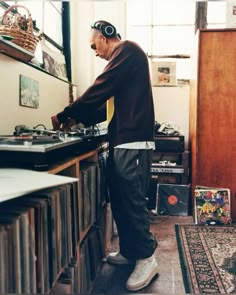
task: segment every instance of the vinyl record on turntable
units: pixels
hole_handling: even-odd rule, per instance
[[[190,193],[190,189],[189,185],[167,184],[158,184],[157,190],[158,192],[158,214],[161,215],[168,215],[185,216],[189,215],[189,205]]]

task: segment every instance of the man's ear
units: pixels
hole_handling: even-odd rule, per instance
[[[100,34],[99,37],[101,40],[106,41],[108,39],[102,34]]]

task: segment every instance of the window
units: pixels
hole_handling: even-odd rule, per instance
[[[208,10],[207,12],[208,28],[225,28],[226,26],[226,1],[212,1],[208,2]]]
[[[41,32],[42,34],[41,42],[39,42],[34,54],[36,58],[32,61],[38,66],[40,66],[50,73],[61,78],[71,80],[70,51],[70,33],[68,29],[70,25],[69,18],[69,6],[66,2],[55,0],[44,0],[22,1],[16,0],[14,1],[0,1],[0,12],[2,16],[7,8],[15,4],[20,5],[11,11],[14,13],[16,8],[21,15],[26,15],[27,18],[30,12],[33,21],[35,30]],[[50,56],[51,67],[46,67]],[[58,71],[58,64],[62,70]],[[67,31],[66,32],[63,37],[63,31]],[[64,19],[64,25],[62,23]],[[48,60],[45,58],[48,57]]]
[[[168,58],[163,59],[159,56],[168,55],[168,56],[179,55],[186,55],[191,57],[195,42],[195,23],[196,5],[197,1],[193,0],[144,0],[127,0],[126,8],[127,12],[127,39],[133,40],[140,44],[143,49],[152,60],[156,58],[162,61],[176,61],[176,75],[177,79],[189,79],[191,76],[191,58],[174,59]],[[226,1],[221,1],[207,1],[207,28],[225,28],[226,5]]]

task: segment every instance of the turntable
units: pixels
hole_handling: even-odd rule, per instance
[[[30,135],[26,136],[0,136],[0,151],[6,150],[7,151],[21,151],[34,152],[45,153],[54,150],[62,148],[82,141],[82,138],[77,136],[71,137],[69,137],[64,134],[61,134],[57,136],[47,135],[46,136],[40,135],[34,136]]]
[[[0,137],[0,145],[24,145],[29,146],[37,144],[49,144],[61,142],[62,140],[57,137],[53,136],[9,136],[7,137]]]
[[[57,132],[52,130],[42,129],[34,129],[27,128],[23,125],[17,125],[12,135],[6,135],[0,136],[0,165],[6,167],[27,167],[42,171],[48,169],[48,165],[53,161],[71,154],[74,150],[78,149],[78,145],[82,142],[82,138],[77,136],[78,137],[68,137],[65,133],[61,132]]]
[[[12,135],[0,135],[0,166],[9,167],[17,167],[28,166],[33,169],[42,171],[47,170],[49,165],[54,162],[70,156],[78,155],[89,150],[95,149],[100,141],[103,140],[107,133],[105,132],[101,132],[94,127],[79,129],[75,129],[65,132],[46,129],[44,125],[40,124],[35,127],[31,128],[24,125],[17,125]]]

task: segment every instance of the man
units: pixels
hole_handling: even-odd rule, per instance
[[[150,179],[150,172],[152,157],[152,151],[154,147],[154,111],[147,56],[136,43],[129,41],[121,41],[113,25],[104,21],[98,21],[91,27],[90,40],[90,45],[97,56],[108,61],[107,65],[91,86],[73,103],[65,108],[62,112],[51,118],[54,129],[64,128],[75,122],[80,122],[88,126],[104,121],[108,117],[109,158],[108,164],[109,168],[109,188],[112,211],[118,230],[120,251],[116,253],[110,253],[107,258],[107,262],[114,264],[121,264],[134,263],[135,267],[126,284],[128,290],[134,291],[145,288],[157,274],[157,263],[153,255],[158,243],[150,231],[149,214],[147,208],[147,197]],[[113,104],[112,114],[109,107]],[[106,113],[106,103],[109,110]]]

